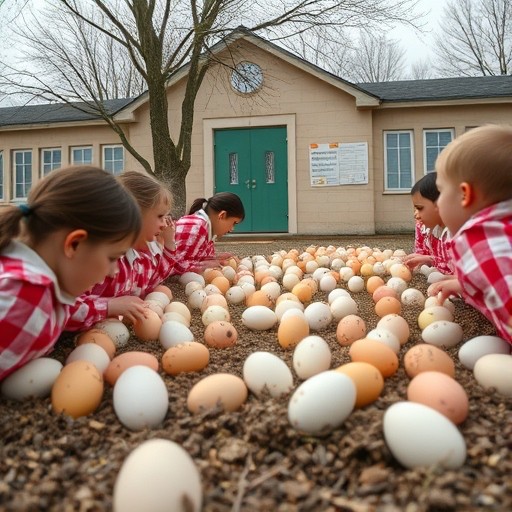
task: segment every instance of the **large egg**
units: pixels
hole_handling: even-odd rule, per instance
[[[414,346],[408,350],[404,356],[404,367],[407,374],[411,378],[424,371],[438,371],[454,377],[455,373],[455,365],[448,353],[438,347],[428,344],[423,343]]]
[[[195,372],[200,371],[208,365],[209,359],[209,351],[207,347],[200,343],[194,342],[187,342],[168,348],[162,357],[162,369],[168,374],[173,375],[177,375],[181,373]]]
[[[350,345],[355,341],[364,337],[366,333],[366,324],[364,320],[357,315],[352,314],[346,316],[339,321],[336,331],[336,337],[341,346],[346,346]]]
[[[107,353],[110,359],[111,359],[115,356],[116,346],[111,337],[105,332],[99,329],[92,329],[82,333],[77,336],[76,341],[77,346],[88,343],[92,343],[101,346]]]
[[[295,346],[304,338],[309,335],[310,330],[310,326],[307,320],[304,316],[288,315],[289,316],[283,317],[279,325],[277,335],[279,343],[284,349],[287,349]]]
[[[273,310],[267,307],[257,305],[246,308],[244,311],[241,318],[243,324],[248,328],[252,330],[267,330],[272,328],[277,322],[277,315]]]
[[[145,316],[143,319],[139,319],[134,323],[133,328],[135,334],[140,340],[145,341],[154,341],[159,339],[159,335],[162,324],[160,317],[157,313],[145,307]]]
[[[510,354],[511,350],[511,345],[503,339],[497,336],[477,336],[465,342],[459,349],[458,356],[461,363],[468,369],[473,370],[476,362],[479,358],[485,355],[495,353],[506,354]]]
[[[474,368],[474,374],[475,378],[480,385],[485,388],[494,388],[498,393],[508,397],[512,397],[512,355],[506,354],[488,354],[479,358],[476,362]]]
[[[440,347],[450,348],[455,346],[461,342],[463,337],[463,331],[461,326],[457,323],[445,320],[439,320],[430,323],[421,333],[422,339],[427,343]]]
[[[418,325],[422,331],[430,324],[433,322],[443,320],[452,322],[454,318],[452,313],[448,309],[443,306],[433,306],[426,308],[419,314],[418,319]]]
[[[330,307],[327,303],[319,302],[314,302],[305,307],[304,314],[306,319],[309,325],[311,330],[315,331],[319,331],[324,329],[328,327],[332,320],[333,316]]]
[[[257,351],[248,356],[243,365],[243,378],[247,386],[255,395],[260,396],[266,391],[273,397],[278,397],[286,394],[290,392],[293,386],[293,377],[289,368],[283,360],[271,353],[262,351]]]
[[[410,328],[405,318],[400,315],[396,314],[384,315],[377,323],[377,328],[382,328],[390,331],[394,333],[397,337],[399,341],[401,346],[405,344],[408,340],[410,335]]]
[[[380,395],[384,387],[384,379],[379,369],[369,363],[363,362],[351,362],[338,367],[335,371],[342,373],[350,377],[353,381],[356,387],[356,397],[355,408],[361,408],[375,401]]]
[[[147,366],[157,373],[159,366],[158,359],[152,354],[146,352],[136,351],[127,351],[113,358],[106,370],[104,374],[104,378],[107,383],[113,386],[121,374],[127,369],[133,366],[140,366],[138,365]]]
[[[325,340],[319,336],[313,335],[304,337],[295,348],[293,356],[293,366],[296,373],[301,379],[307,379],[330,368],[331,362],[331,352],[329,346]]]
[[[89,361],[96,366],[101,376],[104,373],[111,361],[106,351],[99,345],[92,343],[88,343],[77,346],[73,349],[66,359],[66,365],[74,361],[81,360]]]
[[[225,321],[230,322],[231,318],[229,311],[223,307],[219,305],[212,305],[208,307],[203,313],[201,318],[204,326],[208,326],[211,323],[217,321]]]
[[[127,327],[121,321],[117,319],[110,318],[95,324],[94,328],[102,331],[106,333],[112,340],[117,347],[121,347],[127,344],[130,337],[130,333]]]
[[[350,347],[349,352],[350,357],[353,362],[365,362],[373,365],[381,372],[384,378],[387,378],[396,373],[399,364],[397,355],[392,349],[380,341],[376,341],[371,339],[364,338],[355,341]]]
[[[194,341],[194,336],[190,328],[180,322],[173,320],[169,320],[162,324],[159,335],[159,340],[162,346],[166,349],[170,348],[171,346],[175,346],[181,343]]]
[[[204,333],[204,340],[208,346],[216,348],[225,348],[233,346],[236,342],[238,337],[237,331],[232,323],[225,321],[214,321],[207,326]]]

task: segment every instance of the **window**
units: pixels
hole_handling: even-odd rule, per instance
[[[3,155],[3,151],[0,151],[0,199],[4,199],[4,170]]]
[[[41,157],[41,176],[43,177],[49,174],[49,172],[53,170],[61,167],[61,149],[57,148],[53,148],[51,149],[43,149]]]
[[[385,161],[385,191],[409,191],[412,186],[414,173],[413,162],[414,162],[412,145],[413,135],[413,131],[389,131],[384,133]]]
[[[71,148],[71,161],[73,165],[88,165],[92,164],[92,147],[86,146],[88,147],[75,147]]]
[[[26,198],[31,187],[32,183],[32,150],[21,150],[19,151],[14,151],[14,161],[13,191],[13,198],[16,199]]]
[[[435,170],[435,162],[438,155],[446,145],[452,141],[454,137],[454,129],[440,129],[438,130],[424,130],[423,134],[424,142],[424,167],[425,173],[431,172]]]
[[[124,169],[124,149],[122,145],[113,145],[109,146],[103,146],[103,168],[108,171],[115,175],[119,175]]]

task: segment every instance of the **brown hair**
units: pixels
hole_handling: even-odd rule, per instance
[[[170,209],[172,205],[172,195],[170,190],[161,182],[151,175],[144,171],[140,172],[136,171],[124,171],[119,177],[124,186],[130,191],[135,198],[141,210],[145,211],[158,205],[162,201],[166,202]]]
[[[437,160],[436,167],[443,170],[448,179],[458,183],[467,182],[480,189],[486,198],[494,203],[512,198],[512,126],[502,125],[487,125],[472,129],[453,140],[440,154]]]
[[[240,218],[242,221],[245,217],[245,212],[243,204],[239,197],[236,194],[228,192],[219,192],[208,199],[202,198],[197,198],[190,207],[189,214],[192,214],[203,208],[207,214],[211,211],[216,212],[226,211],[228,217],[233,217]]]
[[[118,241],[130,236],[135,240],[141,228],[141,219],[139,207],[131,194],[119,181],[116,177],[99,168],[88,166],[73,166],[52,171],[49,175],[42,179],[30,190],[27,203],[19,206],[12,205],[0,210],[0,250],[7,246],[9,242],[20,234],[22,218],[25,221],[23,225],[23,235],[28,237],[36,245],[52,233],[63,228],[86,230],[91,241]]]

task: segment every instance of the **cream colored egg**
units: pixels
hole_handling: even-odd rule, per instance
[[[402,263],[396,263],[390,266],[389,272],[391,276],[399,278],[407,282],[407,283],[411,281],[412,277],[412,273],[406,265]]]
[[[410,328],[406,319],[400,315],[396,314],[390,314],[382,317],[378,322],[376,327],[385,329],[390,331],[394,333],[397,337],[401,345],[403,345],[408,341],[410,334]]]
[[[331,274],[325,274],[320,280],[319,285],[319,289],[324,292],[328,293],[336,289],[337,283],[336,278]]]
[[[297,345],[294,350],[293,357],[293,367],[298,377],[304,380],[329,369],[331,364],[332,355],[328,344],[322,337],[315,335],[310,335],[303,338]]]
[[[421,336],[424,342],[440,347],[451,348],[455,346],[461,342],[463,338],[463,328],[457,323],[445,320],[439,320],[430,323],[422,332]]]
[[[261,290],[269,296],[274,303],[280,295],[281,293],[281,288],[278,282],[269,282],[263,285],[262,284]]]
[[[333,320],[333,316],[329,305],[325,303],[321,302],[314,302],[305,307],[304,314],[309,325],[312,331],[319,331],[327,328]]]
[[[206,326],[215,321],[225,321],[230,322],[231,316],[229,312],[226,308],[219,305],[211,305],[206,308],[201,317],[203,325]]]
[[[271,397],[277,397],[288,394],[293,389],[293,377],[291,371],[284,361],[275,355],[269,352],[257,351],[248,356],[243,365],[243,378],[248,388],[258,397],[262,396],[265,392],[269,393]]]
[[[98,329],[106,333],[112,340],[117,347],[122,347],[127,344],[130,337],[130,333],[127,327],[120,320],[116,319],[107,319],[94,325],[94,328]]]
[[[190,320],[186,318],[181,314],[175,311],[171,311],[171,312],[164,313],[162,317],[162,324],[168,321],[175,321],[179,322],[188,327],[190,327]]]
[[[175,320],[170,320],[163,323],[158,338],[163,348],[167,349],[182,343],[194,341],[194,336],[189,327],[182,323]]]
[[[407,282],[403,279],[399,277],[392,277],[386,282],[386,286],[387,286],[395,290],[397,298],[398,297],[400,297],[402,293],[406,290],[408,286]]]
[[[277,304],[275,308],[275,312],[279,322],[282,318],[285,312],[291,309],[295,309],[304,312],[304,305],[299,301],[285,300]]]
[[[207,296],[207,295],[203,288],[201,288],[193,291],[188,297],[188,306],[192,309],[200,309]]]
[[[508,397],[512,397],[512,355],[506,354],[498,354],[494,353],[485,355],[479,358],[474,365],[474,375],[477,382],[483,387],[489,389],[494,388],[497,393]]]
[[[399,353],[401,345],[397,336],[392,332],[388,330],[381,327],[376,328],[371,330],[366,334],[366,338],[378,341],[385,344],[389,347],[397,354]]]
[[[440,281],[446,279],[446,276],[440,272],[436,270],[430,272],[427,277],[427,283],[432,284]]]
[[[408,306],[423,308],[425,303],[425,297],[421,291],[417,289],[413,288],[407,288],[401,293],[400,299],[403,305]]]
[[[433,322],[443,320],[451,322],[453,321],[453,314],[446,308],[442,306],[433,306],[424,309],[419,315],[418,318],[418,325],[422,331],[430,324]]]
[[[191,312],[187,305],[182,302],[178,301],[172,301],[164,308],[164,313],[176,312],[180,314],[187,319],[190,325],[191,317],[192,317]]]
[[[185,285],[185,294],[188,298],[194,291],[199,290],[203,290],[204,286],[200,283],[196,281],[191,281]]]
[[[66,365],[74,361],[81,360],[89,361],[91,363],[95,365],[101,375],[104,373],[111,361],[106,351],[101,346],[91,343],[87,343],[78,346],[70,352],[66,359]]]
[[[209,284],[207,284],[204,288],[204,290],[207,296],[212,295],[223,295],[220,289],[215,285],[211,283]]]
[[[360,276],[355,275],[351,277],[350,277],[347,283],[347,286],[351,292],[356,293],[362,292],[365,288],[365,284],[364,279]]]
[[[179,278],[179,282],[184,286],[186,286],[189,282],[193,281],[198,282],[203,288],[206,284],[205,280],[203,276],[194,272],[184,272]]]
[[[330,305],[331,313],[335,321],[339,321],[345,317],[349,315],[357,315],[358,311],[358,306],[356,301],[352,297],[348,296],[340,296],[333,300],[333,301]]]
[[[155,301],[160,304],[163,310],[170,302],[168,295],[162,292],[153,291],[146,295],[144,298],[145,301],[151,301],[151,300]]]
[[[241,318],[243,325],[252,330],[267,330],[272,328],[277,322],[277,315],[273,310],[267,307],[257,305],[246,308],[244,311]]]
[[[459,350],[458,355],[459,359],[463,366],[473,371],[476,362],[479,358],[485,355],[494,353],[505,354],[511,354],[511,345],[503,339],[497,336],[484,336],[475,337],[465,342]]]
[[[331,305],[334,301],[336,299],[343,296],[343,297],[347,297],[351,298],[350,292],[342,288],[336,288],[334,289],[328,293],[327,302]]]
[[[449,310],[452,314],[453,316],[455,312],[455,305],[449,298],[447,299],[441,304],[438,298],[433,296],[426,298],[424,306],[424,309],[426,309],[433,306],[442,306]]]
[[[229,288],[225,295],[226,299],[229,304],[241,304],[246,300],[246,296],[241,286],[236,285]]]

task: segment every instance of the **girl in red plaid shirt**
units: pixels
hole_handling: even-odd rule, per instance
[[[479,310],[494,324],[499,335],[512,344],[512,132],[512,126],[487,125],[469,131],[452,141],[440,154],[436,163],[437,175],[437,185],[440,191],[438,202],[440,214],[453,236],[450,247],[454,262],[456,278],[431,285],[430,292],[442,301],[450,295],[461,295],[467,303]]]
[[[11,205],[0,211],[0,380],[31,360],[45,355],[53,348],[64,327],[77,296],[93,284],[116,271],[117,262],[137,237],[141,226],[140,211],[133,197],[114,176],[98,168],[81,166],[53,171],[30,190],[27,204],[17,206]]]
[[[175,273],[182,274],[188,271],[196,271],[200,272],[206,268],[218,266],[224,261],[234,256],[229,253],[216,254],[214,243],[216,239],[232,231],[235,225],[243,221],[245,217],[244,207],[239,197],[235,194],[228,192],[221,192],[208,199],[202,198],[197,199],[193,202],[188,215],[182,217],[176,221],[175,239],[176,243],[176,260]]]
[[[145,172],[127,171],[119,176],[121,181],[134,196],[142,212],[142,229],[134,244],[119,261],[117,274],[107,277],[79,297],[72,309],[72,314],[66,325],[66,330],[70,331],[87,330],[98,322],[110,317],[121,317],[132,324],[146,316],[147,306],[143,298],[152,291],[173,273],[175,264],[174,224],[169,215],[172,204],[171,192],[164,184]]]
[[[422,265],[434,266],[440,273],[451,275],[454,270],[448,250],[448,231],[441,218],[436,204],[439,196],[439,192],[436,186],[436,172],[430,172],[417,181],[411,190],[412,199],[414,207],[414,216],[416,221],[415,236],[415,252],[406,256],[404,262],[411,270]]]

